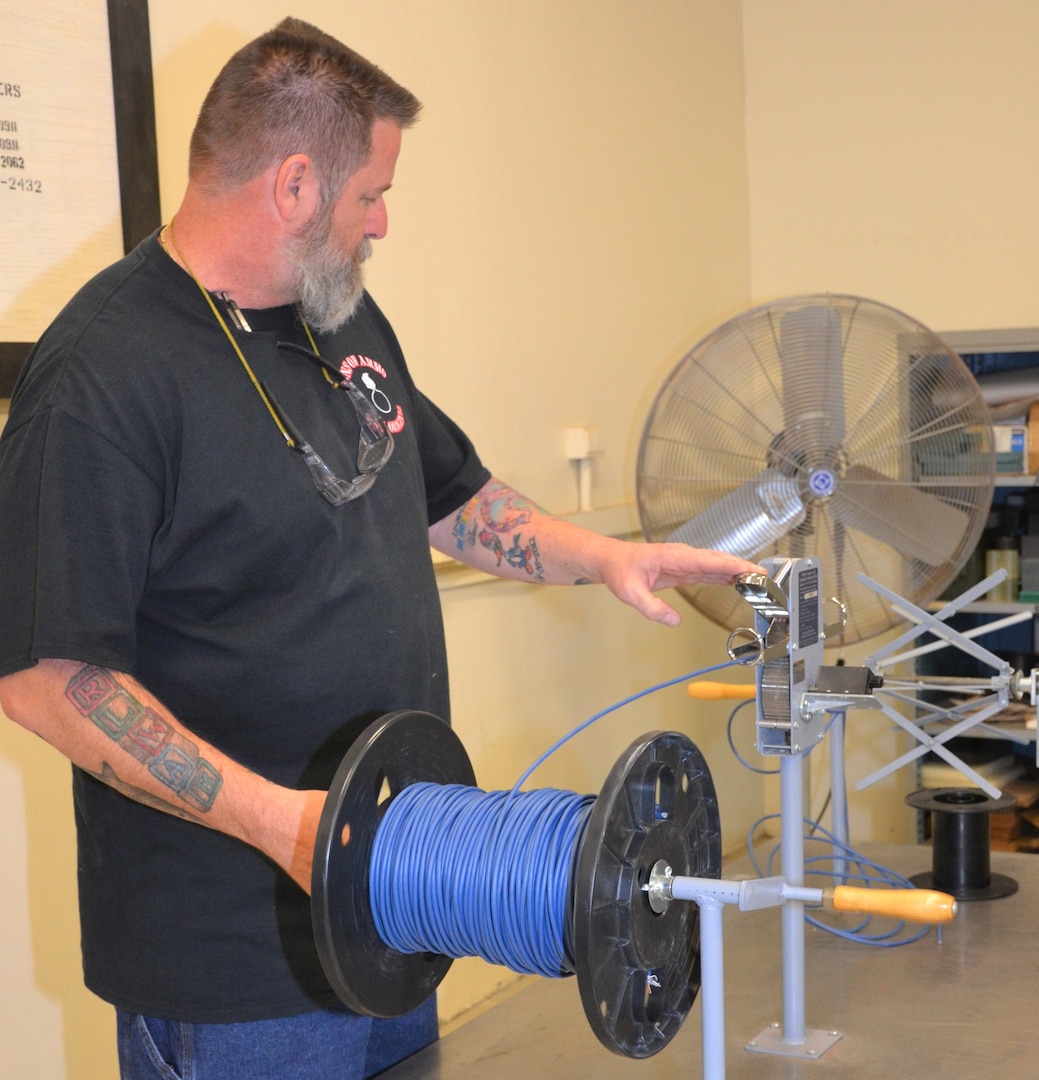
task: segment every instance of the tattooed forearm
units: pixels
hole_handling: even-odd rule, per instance
[[[66,686],[66,696],[80,714],[89,719],[125,751],[147,766],[152,775],[188,805],[204,813],[210,810],[223,781],[215,767],[200,756],[197,745],[173,729],[169,722],[142,702],[111,673],[93,666],[85,666],[75,674]],[[112,785],[143,802],[143,793],[120,782]],[[108,771],[117,779],[107,763],[101,777],[109,783]]]
[[[499,538],[488,530],[483,530],[479,536],[480,544],[490,550],[496,555],[497,565],[500,566],[503,560],[515,569],[524,571],[538,580],[544,580],[545,574],[539,555],[536,539],[532,537],[525,541],[520,533],[515,534],[510,547],[506,549]]]
[[[453,533],[458,551],[478,544],[494,554],[498,567],[504,562],[515,569],[525,572],[541,582],[546,578],[535,535],[524,536],[522,526],[530,524],[537,514],[545,513],[532,502],[500,482],[491,481],[459,511],[455,519]]]
[[[86,770],[89,774],[120,793],[139,803],[165,812],[182,820],[198,823],[205,823],[204,814],[184,808],[122,780],[116,773],[108,761],[102,763],[101,772]]]

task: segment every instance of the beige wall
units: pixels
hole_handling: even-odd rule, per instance
[[[1028,326],[1039,324],[1035,286],[1039,276],[1039,204],[1034,187],[1039,168],[1039,141],[1034,137],[1039,78],[1035,57],[1039,31],[1039,6],[1031,0],[782,0],[743,0],[748,154],[752,245],[752,292],[756,300],[809,291],[853,292],[899,307],[935,330]]]
[[[593,499],[610,523],[632,520],[634,459],[641,425],[659,380],[700,335],[747,304],[750,280],[742,90],[740,6],[737,1],[497,0],[303,0],[291,7],[376,60],[424,99],[426,115],[406,140],[390,204],[390,233],[372,261],[371,287],[394,322],[419,383],[466,426],[494,470],[559,513],[576,507],[576,479],[563,451],[563,428],[585,424],[601,432]],[[725,636],[690,612],[678,632],[652,626],[595,589],[540,589],[481,583],[444,592],[457,724],[484,787],[508,785],[558,735],[623,695],[720,660]],[[0,894],[0,1076],[108,1080],[115,1075],[109,1010],[80,988],[67,766],[26,733],[4,724],[0,729],[0,812],[5,820],[0,852],[9,871]],[[199,0],[154,0],[150,3],[164,214],[175,211],[184,179],[187,137],[204,90],[230,51],[286,14],[285,0],[227,0],[216,8]],[[724,743],[724,708],[694,708],[678,686],[604,721],[533,778],[535,783],[593,792],[628,742],[649,728],[684,727],[702,744],[718,779],[730,847],[762,809],[760,783],[733,764]],[[448,1015],[467,1007],[502,981],[502,973],[474,960],[453,969],[441,1000]]]

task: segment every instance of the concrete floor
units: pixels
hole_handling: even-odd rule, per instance
[[[1014,878],[1021,886],[1016,894],[996,900],[961,903],[955,919],[943,929],[941,945],[934,930],[914,944],[892,949],[868,947],[808,927],[806,938],[806,1029],[840,1030],[842,1037],[816,1061],[750,1052],[745,1045],[782,1018],[782,949],[778,908],[746,913],[727,907],[724,914],[726,1080],[810,1080],[832,1076],[847,1080],[1030,1080],[1039,1074],[1039,1054],[1031,1028],[1036,1019],[1035,988],[1039,975],[1039,856],[993,851],[991,871]],[[575,980],[538,980],[385,1074],[386,1080],[530,1080],[636,1080],[694,1080],[703,1076],[700,1004],[697,1000],[678,1034],[659,1054],[641,1061],[610,1054],[595,1038],[586,1022]],[[867,847],[869,857],[908,876],[932,868],[930,848],[892,845]],[[726,877],[737,877],[744,866],[726,867]]]

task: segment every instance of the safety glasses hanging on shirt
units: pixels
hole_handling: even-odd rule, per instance
[[[378,474],[392,455],[394,444],[392,435],[366,395],[345,378],[331,379],[329,371],[340,373],[316,352],[291,342],[278,342],[278,348],[299,354],[318,364],[332,390],[343,390],[353,406],[359,425],[359,438],[357,464],[360,474],[352,480],[346,480],[336,475],[301,434],[265,384],[259,383],[262,391],[285,431],[287,444],[302,455],[319,493],[330,503],[337,506],[363,495],[373,485]]]

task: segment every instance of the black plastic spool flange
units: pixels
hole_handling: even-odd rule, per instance
[[[694,902],[673,902],[661,913],[653,912],[645,889],[654,866],[663,860],[677,876],[719,878],[721,867],[720,819],[714,786],[704,758],[687,736],[672,732],[656,732],[635,741],[613,767],[595,803],[580,847],[574,899],[574,950],[580,994],[588,1022],[600,1042],[615,1053],[634,1058],[647,1058],[664,1048],[679,1031],[699,991],[699,908]]]
[[[402,1016],[429,999],[453,963],[450,957],[429,953],[403,954],[384,943],[377,932],[369,895],[369,868],[376,831],[391,798],[416,781],[475,786],[475,775],[462,743],[446,723],[428,712],[400,711],[387,714],[368,727],[346,754],[332,782],[319,823],[312,874],[311,906],[317,947],[324,972],[337,996],[353,1011],[381,1018]]]

